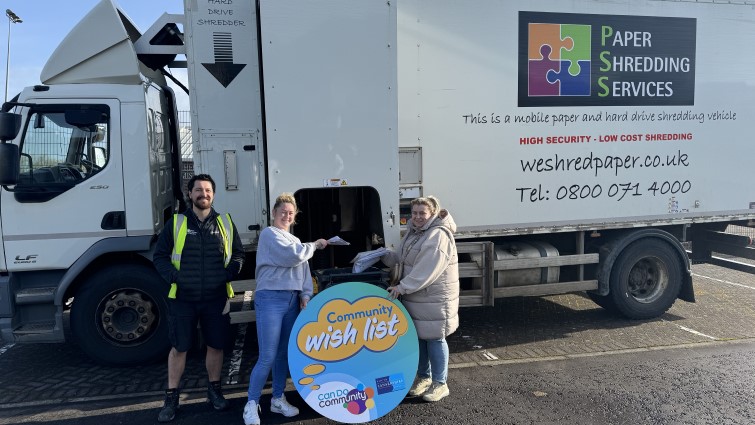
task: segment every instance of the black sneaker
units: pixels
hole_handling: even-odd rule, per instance
[[[174,419],[179,408],[179,393],[178,389],[169,389],[165,391],[166,396],[164,404],[159,413],[158,418],[158,422],[164,423],[165,422],[169,422]]]
[[[229,402],[225,399],[222,393],[220,382],[216,381],[217,382],[211,382],[208,384],[207,395],[208,402],[215,410],[220,411],[226,410],[229,406]]]

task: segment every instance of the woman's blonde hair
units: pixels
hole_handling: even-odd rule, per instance
[[[410,204],[412,207],[416,205],[423,205],[428,207],[431,215],[437,215],[441,208],[439,200],[435,197],[430,195],[429,196],[416,198],[411,201]]]
[[[295,218],[299,211],[296,201],[292,193],[281,193],[276,199],[273,208],[273,219],[277,210],[282,204],[286,203],[291,204],[294,208],[295,213],[294,218],[291,225],[296,224]]]

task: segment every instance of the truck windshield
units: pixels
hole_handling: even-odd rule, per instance
[[[28,116],[21,145],[20,174],[18,184],[20,190],[25,187],[34,188],[34,192],[60,193],[95,175],[107,165],[109,154],[109,108],[105,105],[70,106],[62,105],[36,106]],[[66,120],[66,116],[81,116],[81,109],[87,109],[88,122],[70,123]],[[78,114],[65,114],[68,108],[74,111]]]

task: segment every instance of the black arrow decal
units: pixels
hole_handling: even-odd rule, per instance
[[[232,34],[228,32],[213,32],[214,55],[215,63],[201,63],[226,89],[230,84],[247,64],[237,64],[233,63]]]

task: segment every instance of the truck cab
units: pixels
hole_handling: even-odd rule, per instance
[[[178,204],[177,142],[173,95],[163,76],[140,64],[128,38],[134,27],[126,17],[105,13],[110,4],[103,2],[61,43],[42,72],[43,85],[26,88],[3,107],[4,120],[0,123],[5,139],[0,149],[0,166],[3,170],[0,206],[2,269],[0,276],[0,331],[4,340],[22,342],[63,342],[63,312],[67,301],[75,296],[80,308],[72,313],[74,334],[88,352],[102,352],[102,358],[118,361],[119,354],[102,350],[96,341],[119,349],[147,345],[165,346],[159,319],[164,305],[161,295],[162,282],[153,271],[150,260],[153,241]],[[82,28],[122,27],[121,37],[103,37],[95,40]],[[109,276],[119,285],[104,284],[97,277]]]
[[[70,317],[72,335],[84,352],[102,364],[138,364],[163,357],[169,348],[166,320],[168,286],[150,263],[155,240],[171,215],[183,209],[182,164],[175,96],[166,83],[166,66],[187,68],[190,105],[193,173],[209,173],[217,182],[215,210],[230,213],[247,252],[253,255],[260,230],[269,224],[271,202],[282,192],[294,193],[302,210],[294,233],[304,242],[338,235],[352,243],[313,258],[312,269],[347,265],[357,252],[380,246],[396,247],[399,240],[398,169],[395,46],[395,8],[389,3],[354,4],[348,0],[328,4],[329,16],[317,15],[323,3],[302,4],[292,9],[290,4],[261,1],[228,2],[235,20],[219,22],[206,7],[186,1],[184,15],[164,14],[142,34],[113,0],[101,0],[63,40],[41,72],[42,85],[27,88],[5,105],[0,116],[0,208],[5,265],[0,272],[0,332],[4,340],[19,342],[62,342],[64,310],[72,298]],[[299,59],[315,52],[317,56],[302,66]]]

